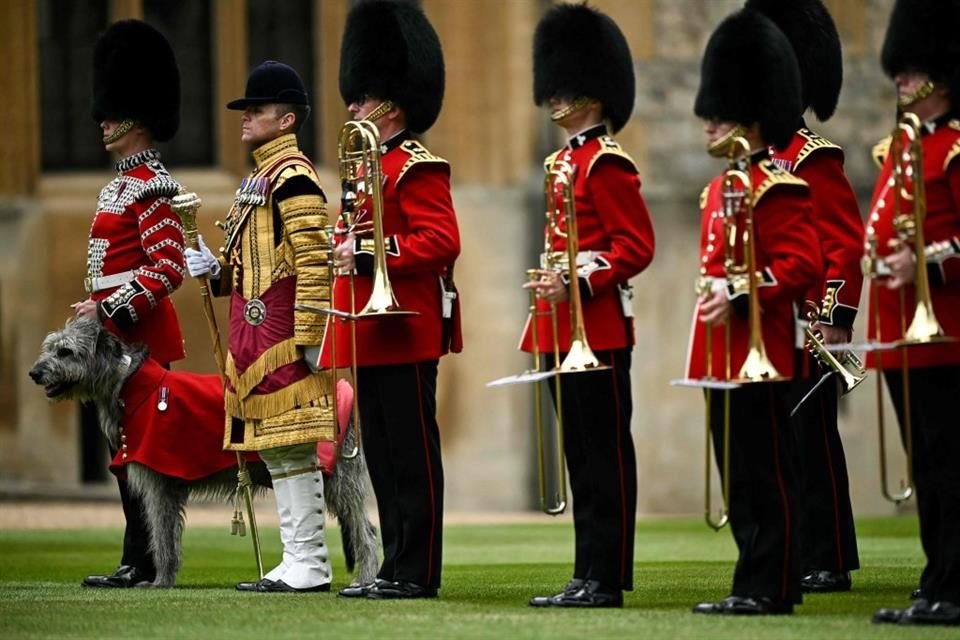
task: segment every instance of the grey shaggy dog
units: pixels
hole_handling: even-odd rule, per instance
[[[92,402],[96,407],[102,432],[113,449],[118,449],[120,424],[124,414],[121,393],[125,384],[139,369],[149,356],[145,347],[129,347],[94,320],[69,320],[63,329],[49,334],[42,343],[41,352],[29,373],[34,382],[44,386],[48,398],[55,400],[75,399],[84,402]],[[181,562],[181,540],[184,527],[185,508],[188,497],[197,496],[207,499],[233,499],[236,489],[237,466],[195,481],[187,481],[157,472],[139,463],[127,463],[126,468],[130,489],[141,497],[150,534],[150,546],[157,570],[155,581],[142,586],[173,587]],[[340,459],[332,476],[325,476],[324,496],[328,510],[339,520],[348,569],[352,571],[357,564],[354,584],[370,585],[375,579],[378,568],[376,530],[365,514],[367,468],[361,453],[352,459]],[[261,490],[271,486],[269,474],[262,462],[248,463],[252,484]],[[354,429],[349,429],[343,450],[352,450]],[[192,451],[191,455],[204,456],[203,452]]]

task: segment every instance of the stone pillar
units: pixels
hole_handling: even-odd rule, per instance
[[[315,129],[317,138],[315,163],[337,173],[337,144],[340,128],[349,117],[339,93],[339,82],[340,45],[346,17],[350,7],[350,0],[315,0],[314,10],[315,22],[315,74],[312,101],[317,125]]]
[[[217,0],[214,4],[214,76],[216,84],[214,110],[216,157],[220,167],[236,175],[247,174],[249,164],[247,151],[240,138],[239,112],[228,111],[225,107],[226,103],[244,94],[248,74],[247,53],[246,4],[244,0]]]
[[[111,0],[110,7],[110,16],[112,21],[116,21],[126,19],[143,19],[143,0]]]
[[[10,0],[0,4],[0,57],[5,61],[0,67],[0,86],[5,87],[4,98],[0,102],[0,119],[6,123],[4,141],[0,148],[0,196],[24,196],[34,192],[39,169],[38,62],[36,12],[35,2],[28,0]]]

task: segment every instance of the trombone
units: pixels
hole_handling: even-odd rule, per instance
[[[567,502],[566,479],[563,446],[563,410],[560,375],[565,374],[610,369],[596,358],[587,340],[580,293],[576,277],[577,259],[579,248],[574,191],[575,169],[568,161],[557,159],[547,172],[544,181],[545,218],[544,245],[541,267],[545,270],[570,273],[569,298],[570,328],[570,343],[562,360],[558,329],[559,323],[557,306],[551,303],[549,311],[554,367],[546,371],[541,370],[538,321],[542,313],[538,308],[538,296],[534,289],[530,289],[529,302],[533,367],[522,374],[504,377],[490,382],[488,386],[533,382],[538,461],[538,479],[541,509],[549,515],[557,515],[564,512]],[[542,394],[538,381],[553,378],[557,420],[548,426],[542,411]],[[527,278],[532,282],[540,278],[540,269],[528,269]],[[556,239],[565,239],[566,251],[560,252],[553,249]]]
[[[922,147],[920,131],[921,121],[914,113],[906,112],[899,117],[892,135],[890,151],[894,209],[896,213],[893,222],[898,238],[895,248],[912,245],[915,266],[915,306],[910,324],[906,325],[904,287],[898,289],[902,338],[891,345],[901,350],[901,360],[903,407],[903,431],[906,453],[906,472],[905,487],[901,493],[895,494],[888,489],[882,387],[881,380],[877,385],[877,405],[879,432],[881,491],[885,498],[896,504],[913,496],[912,414],[907,346],[952,341],[945,334],[934,313],[926,268],[925,241],[923,227],[926,215],[926,202]],[[886,275],[882,258],[877,255],[877,239],[874,233],[867,233],[867,254],[863,262],[865,275],[873,280],[870,298],[876,330],[876,339],[882,349],[877,278]],[[909,213],[903,213],[904,203],[909,204]],[[906,186],[906,178],[910,178],[911,186]]]

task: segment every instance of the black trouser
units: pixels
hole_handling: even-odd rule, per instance
[[[135,567],[145,574],[145,579],[151,580],[155,577],[156,571],[153,556],[149,548],[149,542],[150,538],[143,506],[141,499],[130,491],[125,474],[117,477],[122,507],[125,518],[125,527],[121,565],[125,565]],[[116,450],[111,450],[111,458],[115,456]]]
[[[960,365],[911,369],[909,374],[914,488],[916,492],[921,541],[927,560],[920,582],[922,594],[931,601],[947,601],[960,605],[960,418],[958,414],[960,391]],[[900,424],[902,438],[904,426],[903,375],[900,370],[886,370],[884,375]]]
[[[574,578],[598,580],[603,591],[632,590],[637,486],[636,456],[630,428],[632,409],[630,374],[631,354],[629,349],[595,352],[598,359],[613,368],[594,372],[573,373],[561,375],[561,387],[565,454],[572,493],[572,504],[575,533],[575,549]],[[554,367],[554,357],[547,356],[547,367]],[[550,388],[555,400],[555,386],[550,382]]]
[[[800,564],[801,571],[824,570],[846,572],[860,568],[853,514],[849,490],[849,479],[843,446],[838,427],[838,383],[835,377],[822,385],[804,404],[792,418],[793,431],[797,438],[800,466],[801,490],[798,495]],[[801,371],[802,362],[798,358],[807,358],[812,376],[795,378],[791,386],[791,409],[814,387],[824,373],[808,351],[798,351],[797,371]]]
[[[377,502],[385,558],[377,576],[384,580],[410,582],[427,587],[439,588],[441,584],[444,480],[439,429],[436,419],[436,386],[438,362],[434,360],[422,363],[359,367],[357,384],[363,446]]]
[[[800,585],[799,550],[796,543],[798,478],[795,444],[790,428],[788,403],[790,382],[749,383],[730,391],[730,487],[729,522],[739,553],[734,573],[731,595],[745,597],[764,597],[784,603],[801,603]],[[722,473],[724,391],[711,391],[711,423],[715,456]]]

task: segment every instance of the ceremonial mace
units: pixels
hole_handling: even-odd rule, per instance
[[[258,573],[261,580],[264,575],[260,542],[253,503],[252,486],[244,455],[240,451],[235,451],[238,467],[238,478],[237,494],[242,493],[248,516]],[[179,193],[173,199],[172,208],[181,220],[185,240],[192,249],[199,251],[198,232],[196,221],[196,215],[202,203],[196,193],[186,191],[181,187]],[[225,360],[216,317],[211,298],[207,276],[199,276],[195,278],[199,284],[202,306],[213,347],[213,354],[222,379],[226,382]],[[237,505],[232,523],[231,534],[246,535],[242,512]]]

